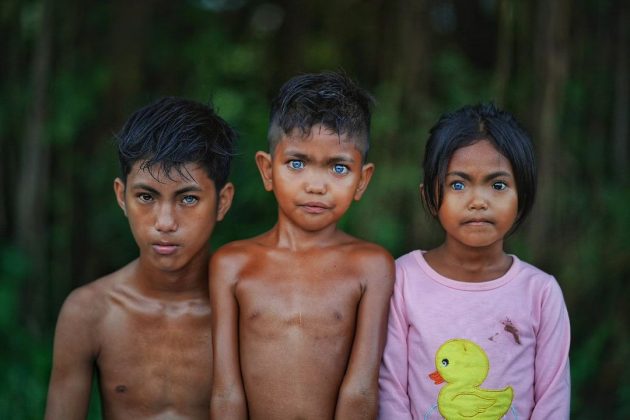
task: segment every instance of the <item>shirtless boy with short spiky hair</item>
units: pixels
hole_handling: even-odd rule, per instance
[[[223,218],[231,204],[234,187],[227,181],[236,133],[208,106],[181,98],[163,98],[135,112],[118,135],[118,147],[122,173],[113,183],[118,203],[128,219],[140,256],[121,269],[73,291],[63,305],[56,327],[53,362],[45,418],[64,420],[85,419],[87,415],[93,372],[97,371],[104,419],[208,419],[212,373],[210,314],[208,282],[209,239],[216,223]]]
[[[218,250],[211,261],[210,286],[215,364],[211,404],[212,419],[368,419],[377,417],[378,372],[385,339],[389,299],[392,292],[394,276],[393,259],[383,248],[350,236],[337,228],[337,223],[353,201],[361,199],[375,167],[365,161],[368,146],[371,97],[344,75],[337,73],[299,75],[286,83],[272,105],[269,133],[269,153],[257,152],[256,160],[265,189],[274,193],[278,204],[278,222],[271,230],[257,237],[231,243]]]

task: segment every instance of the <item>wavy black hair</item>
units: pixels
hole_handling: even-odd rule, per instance
[[[141,169],[148,169],[155,178],[153,171],[154,165],[160,165],[163,172],[169,179],[172,170],[187,178],[189,174],[183,173],[183,166],[188,163],[197,163],[204,169],[210,179],[214,181],[218,193],[227,182],[237,136],[235,132],[215,111],[211,105],[205,105],[191,100],[174,97],[164,97],[134,112],[126,122],[120,132],[115,136],[118,144],[118,153],[123,181],[126,182],[127,176],[136,162],[142,161]]]
[[[312,127],[318,123],[340,136],[345,135],[354,142],[365,160],[369,147],[371,108],[374,103],[374,99],[368,92],[361,88],[343,72],[328,72],[304,74],[292,78],[283,85],[278,94],[272,102],[268,133],[269,149],[272,154],[276,146],[283,136],[290,135],[308,136]]]
[[[529,136],[510,112],[499,109],[491,103],[463,107],[451,113],[443,114],[437,123],[430,130],[430,135],[426,145],[423,165],[424,171],[423,201],[429,213],[435,216],[442,204],[448,164],[455,151],[481,140],[488,140],[493,144],[497,151],[507,158],[511,165],[517,188],[518,206],[517,217],[510,233],[517,229],[529,213],[534,203],[537,186],[537,170],[534,149]]]

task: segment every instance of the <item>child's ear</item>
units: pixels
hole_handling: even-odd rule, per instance
[[[217,212],[217,221],[222,221],[231,206],[234,194],[235,189],[233,183],[227,182],[221,190],[218,195]]]
[[[255,156],[256,163],[260,173],[263,183],[264,187],[266,191],[272,191],[273,187],[272,182],[272,159],[270,154],[262,151],[258,151]]]
[[[125,184],[119,177],[115,178],[113,186],[117,201],[119,206],[122,210],[125,216],[127,216],[126,208],[125,195]]]
[[[367,188],[373,174],[375,168],[373,163],[367,163],[362,166],[361,173],[361,177],[358,185],[354,195],[354,200],[358,201],[362,196]]]

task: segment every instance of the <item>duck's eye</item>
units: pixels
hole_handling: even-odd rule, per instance
[[[448,366],[449,362],[449,360],[447,359],[442,359],[441,363],[444,367]]]

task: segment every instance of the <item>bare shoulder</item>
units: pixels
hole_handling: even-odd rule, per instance
[[[214,252],[210,261],[210,271],[213,279],[217,277],[224,280],[227,278],[236,278],[238,273],[251,262],[255,261],[262,251],[260,246],[255,238],[235,241],[222,246]]]
[[[63,366],[76,366],[76,362],[81,360],[87,363],[97,356],[103,339],[100,333],[102,324],[108,312],[111,302],[110,296],[118,283],[124,280],[125,276],[129,276],[129,266],[116,272],[93,281],[72,291],[66,299],[59,314],[55,331],[55,340],[54,363],[65,373]]]
[[[117,271],[86,284],[72,291],[65,300],[60,312],[59,318],[59,322],[70,322],[75,325],[82,324],[91,327],[100,321],[106,313],[109,302],[108,296],[112,293],[117,284],[122,283],[127,276],[128,266]]]
[[[379,245],[374,243],[362,240],[353,237],[345,246],[349,249],[348,250],[357,261],[368,266],[388,264],[394,265],[394,260],[391,254],[386,249]]]
[[[213,259],[234,258],[240,256],[245,256],[254,249],[257,245],[254,237],[249,239],[239,240],[227,243],[219,248],[215,251],[212,257]]]
[[[395,266],[394,259],[390,253],[380,245],[355,238],[354,238],[345,245],[349,254],[348,261],[354,264],[359,270],[364,278],[368,281],[377,281],[392,284],[394,280]]]

